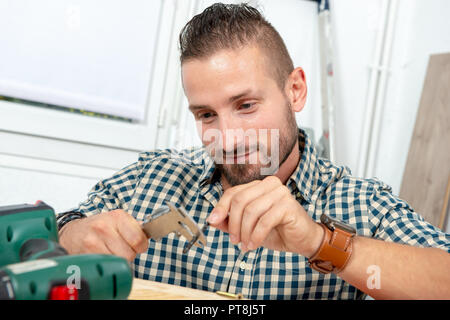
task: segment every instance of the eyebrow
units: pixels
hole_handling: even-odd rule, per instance
[[[231,103],[241,98],[247,96],[245,95],[249,95],[252,91],[251,89],[248,89],[243,92],[239,94],[235,95],[231,97],[230,97],[228,101]]]
[[[244,91],[243,92],[233,96],[228,99],[228,102],[231,103],[235,101],[252,93],[252,89],[248,89]],[[212,109],[210,106],[206,105],[189,105],[189,108],[192,112],[199,109]]]
[[[189,105],[189,109],[193,112],[196,110],[201,109],[212,109],[209,106],[205,105]]]

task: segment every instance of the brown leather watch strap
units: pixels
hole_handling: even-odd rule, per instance
[[[321,245],[316,253],[309,259],[309,263],[312,268],[323,273],[331,273],[329,272],[337,273],[345,267],[352,253],[352,239],[354,234],[341,229],[335,228],[332,232],[328,227],[323,224],[320,224],[324,231],[324,236]]]

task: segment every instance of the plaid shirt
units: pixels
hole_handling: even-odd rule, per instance
[[[148,251],[136,257],[134,263],[135,277],[205,290],[241,293],[249,299],[356,299],[362,296],[360,291],[333,274],[322,274],[310,268],[306,258],[294,253],[270,250],[262,247],[244,254],[240,250],[240,245],[231,244],[228,234],[209,226],[205,232],[207,244],[204,248],[193,247],[185,254],[181,253],[186,243],[185,238],[178,238],[172,233],[158,242],[150,239]],[[422,247],[437,247],[450,252],[450,236],[428,223],[405,202],[393,195],[389,186],[376,179],[363,179],[352,177],[349,168],[334,165],[328,160],[320,158],[305,132],[300,129],[299,134],[301,160],[286,184],[314,221],[320,221],[320,216],[323,212],[354,227],[359,235]],[[124,168],[110,178],[101,181],[89,192],[87,200],[74,210],[88,216],[116,209],[123,209],[141,222],[154,210],[168,201],[184,208],[200,226],[205,224],[206,219],[220,198],[223,192],[218,173],[211,158],[201,146],[178,151],[167,149],[141,153],[138,161]]]

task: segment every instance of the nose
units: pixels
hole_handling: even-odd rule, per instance
[[[220,122],[220,129],[219,129],[221,133],[223,150],[227,153],[234,153],[235,150],[245,145],[245,131],[242,125],[238,122],[234,120],[228,119],[222,119]]]

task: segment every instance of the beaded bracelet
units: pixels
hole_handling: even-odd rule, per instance
[[[79,212],[75,212],[72,211],[68,212],[62,213],[57,216],[57,224],[58,230],[61,230],[64,225],[71,221],[78,219],[84,218],[87,217],[83,214]]]

